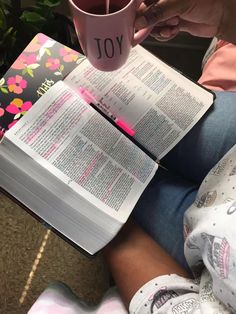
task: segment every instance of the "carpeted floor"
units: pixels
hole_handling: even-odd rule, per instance
[[[90,259],[81,254],[77,250],[53,233],[49,231],[35,219],[3,194],[0,194],[0,258],[0,314],[21,314],[26,313],[36,298],[47,286],[51,282],[57,280],[63,281],[71,287],[81,298],[90,303],[97,303],[103,294],[107,290],[109,283],[108,274],[103,262],[101,256]]]

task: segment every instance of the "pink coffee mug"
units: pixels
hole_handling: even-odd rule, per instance
[[[106,14],[106,0],[69,0],[74,23],[81,47],[84,53],[92,65],[96,68],[103,71],[112,71],[117,69],[124,65],[129,55],[131,48],[143,41],[148,36],[151,31],[151,27],[141,30],[135,33],[134,24],[137,10],[141,0],[110,0],[110,5],[111,13]]]

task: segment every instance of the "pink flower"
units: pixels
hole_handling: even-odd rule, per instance
[[[0,117],[4,115],[4,111],[5,112],[3,108],[0,107]]]
[[[8,129],[12,128],[17,122],[19,120],[15,120],[8,125]]]
[[[15,114],[15,115],[20,114],[24,115],[32,106],[32,103],[29,101],[23,102],[23,100],[19,98],[15,98],[6,108],[6,111],[10,113]]]
[[[0,139],[4,136],[5,130],[4,128],[0,127]]]
[[[60,66],[60,60],[56,58],[48,58],[46,64],[45,63],[46,68],[48,68],[53,71],[58,69]]]
[[[46,35],[40,33],[36,35],[31,42],[25,49],[26,52],[35,52],[39,50],[45,42],[49,39]]]
[[[65,62],[69,62],[76,61],[78,58],[79,54],[75,51],[68,47],[65,46],[59,50],[61,51],[59,52],[62,57],[63,55],[63,59]]]
[[[37,34],[37,38],[38,42],[42,45],[49,39],[47,36],[42,33],[38,33],[40,34]]]
[[[12,67],[14,69],[20,70],[25,68],[29,65],[34,64],[37,62],[37,58],[35,54],[25,55],[27,54],[22,53],[13,64]]]
[[[14,76],[16,77],[12,77],[8,78],[7,82],[9,91],[17,94],[21,94],[23,91],[27,86],[27,81],[23,79],[23,77],[19,75]]]

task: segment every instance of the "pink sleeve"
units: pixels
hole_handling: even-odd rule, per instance
[[[215,51],[211,55],[208,59],[203,68],[202,74],[198,82],[204,86],[212,90],[225,91],[236,91],[236,45],[220,40],[217,43]]]

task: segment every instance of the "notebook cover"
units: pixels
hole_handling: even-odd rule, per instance
[[[63,80],[78,64],[85,57],[81,54],[39,32],[33,39],[12,65],[0,81],[0,137],[17,122],[50,87],[59,80]]]

